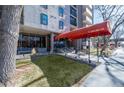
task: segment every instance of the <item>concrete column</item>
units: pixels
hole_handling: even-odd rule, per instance
[[[77,48],[80,52],[81,48],[81,44],[82,42],[81,41],[83,40],[79,39],[77,41]]]
[[[77,41],[75,42],[77,51],[80,51],[81,49],[81,39],[77,39],[79,40],[75,40]]]
[[[50,53],[53,53],[54,47],[54,33],[51,33],[51,38],[50,36],[51,40],[50,39],[51,42],[51,48]]]

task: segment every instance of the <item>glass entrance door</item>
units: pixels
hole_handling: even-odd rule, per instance
[[[17,52],[20,54],[29,53],[31,53],[31,50],[34,48],[38,49],[36,50],[41,50],[41,48],[46,48],[46,45],[45,36],[36,35],[32,34],[25,34],[21,33],[19,36],[18,44],[18,48]]]

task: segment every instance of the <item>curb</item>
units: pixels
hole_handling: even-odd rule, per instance
[[[84,84],[83,83],[94,70],[99,66],[100,66],[100,64],[96,66],[92,71],[87,74],[82,78],[80,79],[82,80],[80,80],[75,84],[70,87],[81,87],[79,86]],[[82,87],[84,87],[83,85]]]

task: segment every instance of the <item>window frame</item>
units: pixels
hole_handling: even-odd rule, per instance
[[[75,17],[77,17],[77,10],[71,6],[70,7],[70,14],[74,16]]]
[[[44,25],[48,25],[48,16],[49,15],[42,13],[40,15],[40,24]]]
[[[60,7],[58,8],[59,16],[63,17],[64,15],[64,8],[62,7]]]
[[[76,26],[77,26],[77,18],[76,18],[72,16],[70,16],[70,21],[70,24]],[[73,20],[71,20],[71,19],[75,19]]]
[[[64,29],[64,21],[60,20],[59,21],[59,29]]]

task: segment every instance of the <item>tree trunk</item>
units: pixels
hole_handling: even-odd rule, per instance
[[[113,41],[115,42],[115,48],[119,47],[118,46],[118,40]]]
[[[107,37],[104,37],[104,45],[101,50],[100,53],[100,55],[103,55],[103,50],[104,52],[106,48],[107,48],[109,40],[111,36]]]
[[[102,55],[104,50],[105,50],[106,46],[106,37],[104,35],[103,40],[103,44],[102,48],[100,52],[100,55]]]
[[[2,10],[2,14],[0,26],[0,86],[13,86],[10,81],[13,77],[15,73],[16,65],[15,66],[16,58],[17,44],[19,32],[20,17],[21,17],[22,6],[14,5],[8,5],[10,6],[4,5],[6,6],[3,6]]]

